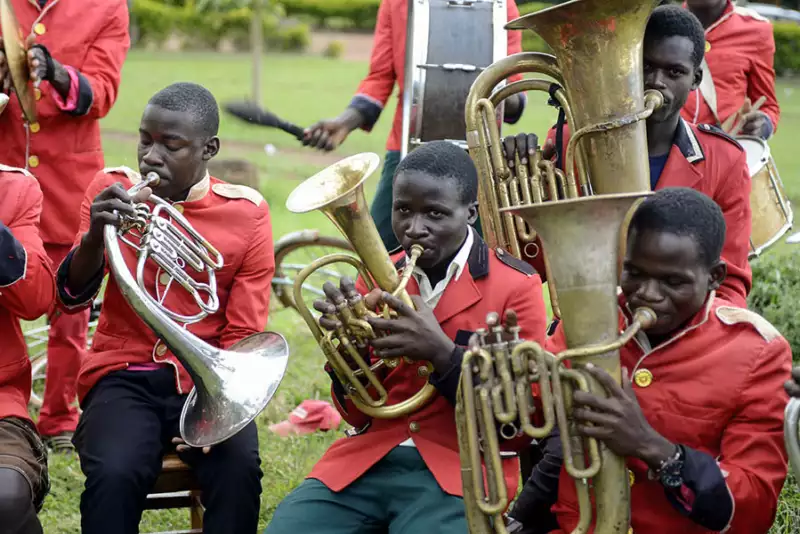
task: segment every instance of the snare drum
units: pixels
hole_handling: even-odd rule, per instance
[[[752,215],[752,220],[749,258],[757,257],[778,240],[792,227],[793,217],[791,206],[770,151],[768,144],[760,138],[748,136],[737,137],[737,140],[746,152],[748,169],[751,177],[751,191],[750,200]]]

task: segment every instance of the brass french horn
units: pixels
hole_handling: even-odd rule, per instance
[[[135,204],[135,216],[122,216],[121,228],[110,225],[104,226],[104,241],[110,269],[123,296],[134,311],[178,359],[193,379],[194,387],[184,405],[179,422],[181,436],[188,445],[195,447],[213,446],[229,438],[241,430],[265,408],[277,390],[288,364],[289,346],[284,337],[276,332],[263,332],[249,336],[226,350],[207,344],[184,327],[218,311],[215,271],[223,267],[223,258],[216,248],[195,230],[181,213],[161,198],[151,194],[150,200],[155,206],[152,210],[144,203]],[[162,271],[191,295],[198,307],[198,313],[189,316],[177,313],[167,308],[149,293],[144,280],[144,268],[147,261],[155,261]],[[120,240],[134,247],[137,252],[136,278],[128,269],[120,245]],[[127,191],[132,196],[145,187],[155,187],[161,178],[155,173],[150,174]],[[197,281],[184,270],[184,265],[205,276],[205,282]]]

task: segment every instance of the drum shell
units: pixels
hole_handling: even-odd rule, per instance
[[[450,140],[466,148],[466,129],[464,111],[469,89],[481,70],[507,55],[507,34],[504,28],[508,15],[506,2],[502,0],[410,0],[409,5],[406,46],[405,83],[403,99],[403,122],[402,157],[422,143],[437,140]],[[498,107],[498,120],[502,120],[502,106]]]
[[[750,243],[750,258],[757,257],[783,236],[792,227],[793,219],[793,214],[790,203],[768,145],[765,140],[755,137],[746,136],[737,138],[747,154],[748,167],[751,178],[751,190],[750,201],[752,216],[752,221]]]

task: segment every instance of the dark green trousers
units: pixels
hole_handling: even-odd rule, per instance
[[[392,193],[393,179],[396,169],[400,161],[400,151],[388,151],[385,156],[383,168],[370,211],[386,249],[391,252],[398,248],[400,244],[393,231],[391,222],[393,197]],[[479,218],[473,226],[482,238],[482,231]]]
[[[463,499],[443,492],[414,447],[396,447],[384,458],[348,487],[337,493],[330,490],[318,480],[307,479],[284,499],[277,508],[271,522],[266,529],[265,534],[421,534],[429,533],[446,534],[467,534],[467,528]]]

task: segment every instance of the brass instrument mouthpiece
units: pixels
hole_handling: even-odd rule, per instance
[[[149,172],[146,176],[144,182],[145,186],[152,187],[157,187],[160,182],[160,177],[157,173],[153,172]]]

